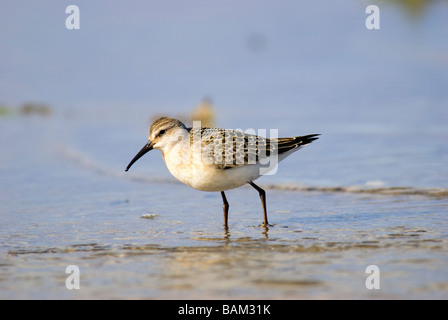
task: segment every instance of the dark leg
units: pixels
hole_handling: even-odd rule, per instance
[[[259,187],[251,181],[247,182],[260,193],[259,194],[262,204],[264,219],[264,223],[261,225],[267,228],[269,226],[268,221],[266,205],[266,195],[265,191],[261,188]]]
[[[227,230],[228,226],[228,215],[229,205],[226,198],[224,191],[221,191],[221,195],[223,200],[223,204],[224,222],[224,226]]]

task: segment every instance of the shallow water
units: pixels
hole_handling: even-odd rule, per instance
[[[8,152],[2,154],[2,207],[0,293],[1,298],[105,298],[268,298],[285,299],[310,298],[446,298],[448,286],[447,219],[448,198],[445,192],[435,195],[421,187],[415,192],[391,189],[389,194],[365,187],[339,188],[320,188],[286,184],[259,184],[267,189],[270,222],[274,225],[267,231],[257,226],[262,222],[261,206],[256,191],[249,187],[228,191],[227,195],[231,206],[228,232],[223,228],[220,193],[204,193],[189,188],[164,175],[153,176],[131,171],[125,174],[121,168],[111,169],[83,153],[68,152],[66,136],[77,121],[55,118],[20,118],[3,120],[3,132],[14,138],[15,144],[8,143]],[[67,265],[77,265],[80,270],[81,290],[67,290],[65,285]],[[380,290],[367,290],[365,284],[368,275],[365,271],[370,264],[380,267]],[[58,137],[52,134],[65,127],[65,134]],[[25,135],[17,127],[27,127]],[[268,176],[259,181],[269,181]],[[161,157],[155,152],[153,158]]]
[[[48,42],[48,56],[19,56],[43,72],[21,71],[36,82],[32,90],[14,69],[16,53],[34,42],[9,42],[3,58],[10,63],[0,89],[5,101],[16,101],[15,91],[26,97],[48,99],[54,103],[51,115],[22,115],[15,111],[0,117],[0,299],[113,299],[202,299],[206,298],[321,299],[333,298],[370,299],[448,299],[448,147],[447,45],[443,2],[431,5],[419,20],[408,20],[397,7],[382,5],[383,28],[376,33],[364,30],[364,6],[354,3],[337,6],[330,1],[324,6],[311,3],[309,8],[283,3],[277,7],[253,10],[246,6],[236,10],[226,6],[223,16],[206,6],[207,16],[195,11],[190,21],[160,7],[164,21],[148,12],[151,27],[172,26],[172,30],[163,29],[167,38],[151,38],[151,45],[141,44],[136,53],[114,52],[114,42],[131,43],[128,32],[103,30],[85,15],[82,33],[68,41],[67,34],[45,32],[53,22],[52,18],[23,36],[41,38],[32,32],[41,31],[60,45],[75,41],[64,53],[74,58],[103,35],[104,47],[97,43],[91,61],[79,62],[79,66],[61,87],[45,67],[61,68],[60,47]],[[199,192],[177,182],[168,172],[158,151],[151,151],[125,174],[124,168],[146,141],[149,119],[158,113],[185,114],[208,92],[214,94],[218,126],[230,128],[278,129],[281,136],[321,133],[321,138],[282,162],[277,173],[256,181],[267,193],[270,229],[259,228],[263,218],[258,193],[249,186],[226,192],[230,205],[229,230],[224,230],[220,194]],[[249,52],[231,41],[236,33],[242,39],[257,26],[268,42],[263,52]],[[80,269],[80,290],[68,290],[65,283],[69,264]],[[366,289],[367,267],[375,264],[380,270],[380,289]],[[199,27],[214,17],[213,29],[216,39]],[[131,19],[125,30],[140,30],[144,20]],[[139,70],[145,60],[161,63],[148,72]],[[109,76],[108,62],[117,67],[124,79]],[[206,57],[200,55],[204,35],[210,42]],[[82,11],[99,14],[99,8],[84,3]],[[117,20],[105,14],[102,24],[113,27]],[[121,12],[119,4],[113,3],[109,12]],[[226,17],[242,18],[230,26]],[[83,70],[97,70],[86,80]],[[182,50],[169,40],[181,39]],[[348,19],[334,21],[339,12]],[[32,16],[35,12],[29,8],[21,13]],[[304,28],[311,26],[315,32],[309,35]],[[221,50],[232,42],[234,50]],[[155,79],[144,82],[149,73]],[[173,34],[182,29],[184,37]],[[119,63],[127,59],[126,69]],[[19,9],[11,7],[11,15]]]

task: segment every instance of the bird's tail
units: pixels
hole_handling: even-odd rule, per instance
[[[309,135],[301,136],[284,138],[280,138],[276,139],[278,141],[276,141],[278,145],[278,154],[281,154],[289,151],[293,149],[300,148],[318,139],[319,134],[311,134]]]

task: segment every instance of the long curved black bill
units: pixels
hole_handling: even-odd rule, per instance
[[[133,164],[141,157],[148,152],[153,149],[153,143],[150,141],[148,141],[148,142],[137,154],[131,161],[126,168],[125,171],[128,171]]]

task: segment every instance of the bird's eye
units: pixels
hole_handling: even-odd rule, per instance
[[[159,137],[163,135],[163,133],[164,135],[166,131],[164,130],[160,130],[157,136]]]

